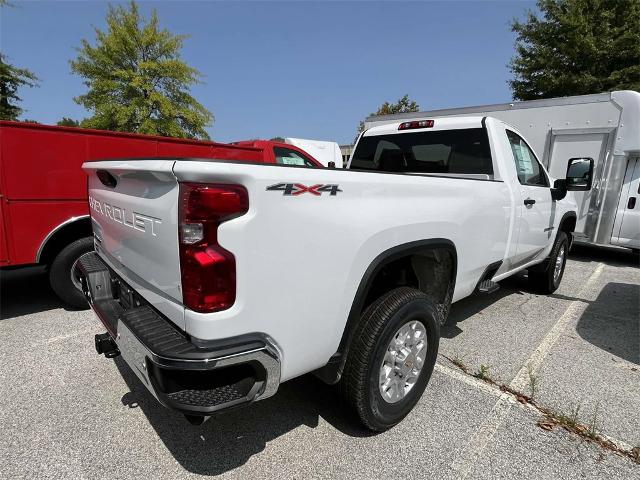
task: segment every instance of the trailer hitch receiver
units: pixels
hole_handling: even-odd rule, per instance
[[[98,354],[104,354],[106,358],[113,358],[121,354],[115,342],[111,337],[109,333],[104,333],[102,334],[95,334],[95,349]]]

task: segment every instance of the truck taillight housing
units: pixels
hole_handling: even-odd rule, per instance
[[[233,305],[236,295],[236,265],[234,255],[218,244],[218,227],[224,222],[244,214],[249,210],[248,192],[242,185],[222,184],[180,183],[179,222],[180,261],[183,302],[186,307],[198,312],[208,313],[227,309]]]

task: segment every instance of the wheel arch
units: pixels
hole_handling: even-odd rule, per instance
[[[562,231],[566,233],[569,239],[569,248],[571,248],[573,241],[573,233],[575,229],[577,222],[577,215],[575,211],[567,211],[562,217],[559,223],[558,228],[558,232]]]
[[[332,356],[327,365],[314,372],[320,379],[330,384],[334,384],[340,379],[354,332],[361,314],[371,302],[387,291],[402,285],[409,286],[419,289],[428,295],[438,307],[438,312],[444,319],[448,315],[457,273],[457,249],[451,240],[440,238],[415,241],[395,246],[379,254],[370,264],[363,275],[357,288],[337,352]],[[386,272],[408,267],[410,265],[416,277],[404,283],[385,282],[384,276]],[[440,282],[443,278],[447,278],[447,283]]]
[[[81,238],[92,235],[91,219],[89,215],[83,215],[81,216],[73,217],[60,224],[50,231],[42,242],[36,254],[36,262],[43,264],[50,264],[59,252],[67,245]]]

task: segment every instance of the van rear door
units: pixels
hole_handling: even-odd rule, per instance
[[[597,204],[600,185],[605,175],[604,168],[605,159],[607,154],[607,146],[610,140],[610,134],[599,130],[592,131],[585,129],[579,133],[571,133],[575,130],[564,131],[560,130],[552,130],[549,163],[549,173],[554,178],[562,179],[566,177],[569,158],[585,157],[594,159],[594,184],[592,189],[585,191],[576,191],[568,193],[575,199],[578,207],[575,233],[578,238],[584,238],[594,234],[594,229],[599,209]]]
[[[640,158],[629,158],[623,184],[619,203],[616,215],[611,242],[613,244],[636,249],[640,248]]]

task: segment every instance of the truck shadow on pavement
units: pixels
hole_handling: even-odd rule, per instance
[[[640,285],[636,284],[610,282],[603,287],[595,301],[590,301],[583,299],[572,299],[588,303],[588,306],[579,319],[576,328],[577,333],[581,338],[605,351],[634,364],[640,365]]]
[[[26,267],[17,269],[0,271],[0,321],[20,316],[32,314],[59,308],[69,309],[58,298],[51,289],[47,273],[43,267]]]
[[[321,418],[346,435],[357,437],[372,436],[370,432],[360,428],[350,418],[341,404],[337,389],[326,385],[311,375],[305,375],[282,384],[275,396],[213,417],[200,426],[193,426],[180,414],[162,407],[146,389],[119,356],[115,363],[130,391],[122,397],[122,403],[131,408],[140,408],[175,459],[189,472],[205,475],[219,475],[243,465],[254,455],[264,450],[268,442],[301,427],[317,428]],[[302,428],[301,437],[292,434],[291,442],[304,442],[309,439]]]
[[[469,318],[502,299],[511,295],[522,295],[526,293],[538,294],[528,285],[528,280],[525,273],[519,273],[500,282],[500,291],[487,295],[476,293],[459,301],[452,305],[448,323],[441,331],[441,337],[450,339],[455,337],[464,331],[457,325],[462,323]],[[572,247],[570,259],[579,262],[589,263],[600,262],[610,266],[629,267],[640,267],[640,258],[630,250],[626,249],[577,244]],[[639,308],[640,296],[638,285],[624,284],[609,284],[603,290],[595,302],[579,299],[595,306],[589,307],[593,310],[604,304],[604,309],[609,309],[610,297],[616,287],[610,285],[618,285],[622,290],[621,294],[617,295],[622,303],[635,305],[636,317]],[[596,338],[596,333],[592,332],[581,336],[587,340],[592,339],[594,344],[600,346],[608,343],[607,339]],[[639,323],[637,320],[634,325],[629,325],[626,329],[629,334],[636,332],[636,336],[631,338],[638,342],[638,333]],[[553,298],[560,298],[572,301],[578,299],[558,294],[552,294]],[[590,327],[579,325],[579,334],[581,329],[586,332]],[[583,317],[589,317],[589,308]],[[605,334],[599,331],[598,335]],[[585,326],[588,320],[584,320]],[[635,292],[631,291],[635,287]]]
[[[201,426],[191,426],[181,414],[165,409],[150,394],[121,358],[117,357],[115,363],[130,391],[122,397],[122,403],[131,408],[139,408],[178,463],[189,472],[205,475],[219,475],[244,465],[253,456],[263,451],[269,442],[288,433],[292,442],[305,442],[310,437],[304,433],[304,428],[323,428],[321,420],[350,437],[368,437],[374,434],[357,426],[342,404],[337,388],[326,385],[312,375],[305,375],[282,384],[274,397],[215,416]],[[501,290],[491,295],[475,295],[470,299],[460,302],[452,313],[456,322],[460,322],[504,296],[523,293],[527,286],[527,279],[523,276],[504,281]],[[301,433],[294,433],[297,428]]]
[[[462,333],[464,331],[457,325],[462,323],[467,319],[480,312],[491,305],[506,297],[513,295],[522,295],[526,292],[531,292],[527,277],[523,274],[517,274],[500,282],[500,289],[494,293],[488,294],[475,293],[459,301],[452,305],[448,321],[444,328],[441,331],[441,337],[449,339],[453,338]]]
[[[585,263],[600,262],[610,266],[617,266],[640,267],[640,256],[636,255],[630,249],[597,246],[581,244],[574,244],[568,257],[572,260]]]

